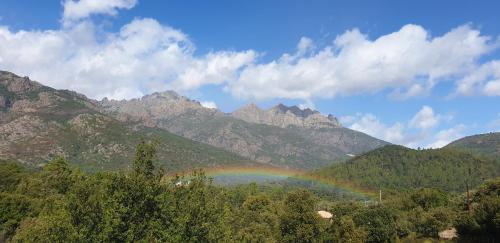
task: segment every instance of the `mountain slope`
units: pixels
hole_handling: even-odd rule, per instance
[[[475,154],[486,156],[493,159],[500,160],[500,132],[491,133],[474,135],[462,138],[455,141],[446,146],[446,148],[453,148],[468,151],[472,153],[477,153]]]
[[[500,164],[492,160],[482,159],[468,153],[452,149],[438,149],[416,150],[394,145],[389,145],[356,157],[348,161],[334,165],[312,172],[312,175],[337,181],[350,183],[356,186],[377,190],[383,188],[401,190],[424,187],[435,187],[450,191],[464,191],[466,180],[468,180],[470,186],[477,186],[485,179],[495,177],[500,175]]]
[[[170,91],[145,96],[139,99],[117,101],[105,99],[99,103],[103,111],[122,121],[134,121],[148,126],[162,128],[181,136],[222,148],[253,160],[283,167],[303,168],[307,169],[316,168],[327,165],[333,161],[347,158],[347,154],[359,154],[387,144],[386,142],[376,139],[365,134],[342,127],[332,115],[325,117],[318,112],[307,109],[303,110],[296,107],[287,107],[281,104],[267,111],[260,110],[257,106],[244,108],[232,114],[225,114],[215,109],[205,108],[198,102],[179,95]]]
[[[141,137],[148,139],[158,139],[160,145],[158,149],[158,160],[168,169],[184,169],[193,167],[231,165],[255,165],[256,163],[240,156],[214,147],[178,136],[161,129],[146,127],[140,124],[131,122],[122,122],[100,112],[96,102],[74,92],[63,90],[56,90],[32,81],[27,78],[22,78],[8,72],[0,72],[0,160],[14,160],[32,166],[41,164],[60,155],[66,156],[70,161],[87,170],[106,169],[111,170],[128,167],[134,155],[134,148]]]

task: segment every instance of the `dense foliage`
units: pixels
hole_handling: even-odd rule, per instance
[[[336,180],[349,182],[359,186],[376,190],[381,189],[394,189],[399,190],[414,189],[426,187],[433,188],[438,188],[448,191],[462,192],[466,190],[466,185],[472,187],[477,186],[489,178],[500,176],[500,162],[478,157],[469,153],[450,149],[434,149],[416,150],[394,145],[390,145],[367,153],[356,157],[344,163],[339,163],[317,171],[312,175]]]
[[[499,210],[500,206],[499,196],[500,180],[493,180],[483,185],[473,196],[473,211],[467,212],[463,195],[447,193],[437,189],[423,189],[387,194],[382,202],[364,201],[325,200],[304,189],[289,191],[253,184],[228,187],[215,186],[200,170],[188,176],[168,178],[163,177],[164,172],[154,167],[155,153],[154,143],[141,141],[137,147],[136,156],[131,170],[126,172],[106,172],[94,174],[85,174],[70,167],[65,159],[61,158],[51,161],[39,171],[33,172],[11,163],[0,162],[0,241],[27,242],[128,242],[132,241],[153,242],[393,242],[399,239],[436,238],[439,231],[455,225],[464,239],[498,239],[500,230]],[[317,210],[328,210],[334,215],[330,220],[319,218]]]

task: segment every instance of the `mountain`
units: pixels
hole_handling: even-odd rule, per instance
[[[179,95],[172,91],[151,94],[138,99],[117,101],[105,99],[99,102],[102,112],[110,115],[123,122],[139,122],[145,126],[161,128],[184,137],[215,146],[238,154],[244,157],[263,163],[284,167],[309,169],[322,167],[334,161],[348,158],[347,154],[359,154],[387,144],[386,142],[376,139],[360,132],[341,127],[336,118],[331,115],[324,116],[318,112],[307,109],[301,109],[295,106],[289,107],[281,104],[268,110],[261,110],[255,105],[250,104],[230,114],[226,114],[216,109],[205,108],[198,102]]]
[[[473,187],[479,185],[486,179],[500,176],[500,163],[492,160],[477,157],[469,153],[453,149],[436,149],[416,150],[394,145],[389,145],[355,157],[345,162],[337,164],[312,172],[311,176],[319,177],[336,181],[340,183],[348,183],[360,187],[376,190],[381,188],[386,189],[405,190],[414,188],[429,187],[439,188],[449,191],[465,191],[465,181],[468,180],[470,186]]]
[[[234,117],[251,123],[256,123],[270,125],[285,128],[292,126],[307,128],[340,128],[341,126],[337,119],[332,115],[324,116],[317,111],[314,111],[308,108],[304,109],[301,109],[296,106],[289,107],[282,104],[280,104],[268,110],[262,110],[253,103],[250,104],[239,109],[230,115]]]
[[[168,169],[183,169],[197,167],[232,165],[253,165],[257,163],[230,152],[205,144],[190,140],[161,129],[145,126],[140,123],[131,121],[125,122],[121,121],[101,112],[99,103],[75,92],[64,90],[58,90],[44,86],[25,77],[20,77],[8,72],[0,71],[0,160],[14,160],[30,166],[37,166],[60,155],[67,157],[73,163],[86,170],[106,169],[111,170],[128,167],[134,155],[134,148],[141,138],[152,139],[157,139],[160,144],[158,148],[158,160]]]
[[[496,160],[500,160],[500,132],[493,132],[491,133],[481,134],[465,137],[461,139],[455,141],[446,146],[446,148],[453,148],[467,151],[491,158]]]

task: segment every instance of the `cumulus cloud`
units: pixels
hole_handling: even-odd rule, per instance
[[[381,36],[373,41],[356,29],[350,30],[337,37],[333,43],[316,52],[307,51],[312,44],[311,40],[304,38],[300,41],[296,53],[282,55],[279,59],[266,63],[251,65],[244,69],[238,79],[228,84],[228,89],[237,97],[258,99],[279,98],[284,98],[310,100],[315,97],[326,98],[337,96],[345,96],[367,92],[371,93],[392,88],[394,97],[405,98],[424,94],[431,90],[437,82],[448,78],[463,77],[476,69],[480,57],[498,47],[497,42],[491,41],[490,37],[481,35],[479,31],[468,25],[458,27],[441,36],[433,37],[423,27],[416,25],[406,25],[396,32]],[[497,89],[493,84],[492,90]]]
[[[435,114],[432,108],[428,106],[423,106],[413,117],[406,122],[397,122],[393,124],[387,124],[382,122],[379,118],[372,114],[363,114],[359,113],[355,115],[342,117],[340,119],[341,123],[352,129],[366,133],[370,135],[384,140],[393,143],[415,148],[418,147],[435,148],[439,148],[446,145],[450,142],[463,136],[463,132],[466,128],[464,124],[460,124],[448,129],[436,130],[442,121],[450,121],[450,116],[439,114]]]
[[[500,61],[496,60],[492,60],[483,64],[479,67],[468,74],[457,82],[457,89],[456,93],[462,95],[469,95],[482,94],[490,96],[500,96]]]
[[[498,42],[469,25],[460,26],[440,36],[433,37],[423,27],[416,25],[406,25],[395,32],[372,39],[355,28],[340,35],[329,45],[318,47],[313,40],[306,37],[301,38],[294,53],[286,53],[276,60],[261,62],[259,58],[264,55],[251,49],[238,51],[217,50],[204,54],[195,54],[196,47],[186,33],[149,18],[137,18],[121,27],[119,31],[111,32],[101,29],[91,16],[100,14],[116,15],[119,10],[133,8],[138,0],[63,0],[62,28],[51,30],[10,30],[8,26],[0,26],[0,69],[11,71],[24,75],[56,88],[72,89],[94,98],[108,97],[113,99],[134,98],[148,93],[170,89],[181,91],[195,90],[205,85],[217,85],[237,98],[258,100],[278,98],[302,100],[302,107],[314,107],[313,99],[371,93],[388,90],[393,98],[404,99],[429,93],[437,82],[451,78],[457,81],[457,94],[478,94],[496,96],[500,94],[500,61],[492,60],[483,64],[479,63],[479,59],[499,47]]]
[[[351,129],[359,131],[365,133],[392,143],[401,144],[405,144],[405,145],[409,143],[409,139],[404,133],[404,125],[400,123],[396,123],[392,125],[388,125],[381,122],[375,115],[369,113],[358,117],[360,118],[350,125]]]
[[[181,31],[159,23],[153,19],[136,19],[122,27],[117,33],[106,33],[105,37],[98,34],[95,25],[89,21],[83,21],[70,27],[58,30],[36,31],[11,31],[5,26],[0,26],[0,69],[12,71],[22,75],[28,75],[32,78],[52,87],[76,90],[94,98],[108,97],[113,99],[134,98],[148,93],[170,89],[195,89],[207,84],[217,84],[234,77],[238,70],[253,60],[256,54],[252,51],[237,52],[229,51],[215,52],[199,57],[194,56],[195,48],[186,34]]]
[[[67,24],[81,19],[86,18],[93,14],[99,14],[116,15],[118,9],[131,9],[137,4],[137,0],[73,0],[65,0],[63,3],[64,12],[63,13],[63,22]]]
[[[215,102],[211,101],[204,101],[200,103],[202,104],[201,105],[206,108],[215,109],[217,109],[217,106]]]
[[[439,122],[439,118],[435,115],[433,110],[431,107],[427,106],[423,106],[421,110],[417,113],[415,115],[410,121],[410,126],[425,130],[432,128],[438,125]]]
[[[466,128],[466,126],[462,124],[460,124],[451,128],[442,130],[437,133],[434,137],[434,142],[430,143],[432,144],[427,145],[427,147],[432,148],[440,148],[445,146],[451,142],[462,137],[463,137],[463,132]]]

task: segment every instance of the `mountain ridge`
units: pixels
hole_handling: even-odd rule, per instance
[[[243,113],[241,109],[232,113],[224,113],[216,109],[205,108],[198,102],[177,94],[173,90],[153,95],[149,95],[136,99],[119,101],[104,99],[99,102],[102,112],[109,114],[122,121],[132,121],[139,122],[148,126],[161,128],[181,136],[218,147],[238,154],[244,157],[264,163],[285,167],[293,167],[307,169],[318,168],[334,161],[348,158],[348,154],[359,154],[389,143],[350,129],[341,127],[337,120],[332,115],[325,116],[318,112],[307,109],[301,109],[295,106],[290,107],[280,104],[268,110],[262,110],[252,103],[241,108],[251,110]],[[168,93],[168,98],[161,94]],[[255,120],[251,117],[260,117]]]
[[[258,163],[218,148],[178,136],[161,129],[148,127],[136,122],[124,123],[99,111],[99,103],[73,91],[54,89],[8,72],[0,72],[0,98],[2,102],[0,112],[0,159],[7,160],[13,160],[34,167],[42,165],[46,162],[59,156],[65,156],[77,166],[88,171],[101,170],[114,170],[128,168],[134,156],[134,148],[141,138],[158,140],[161,144],[158,148],[158,162],[169,169],[186,169],[196,167],[207,167],[229,165],[258,165]]]
[[[319,112],[308,108],[302,109],[296,106],[287,106],[281,103],[267,110],[263,110],[253,103],[245,106],[229,114],[232,116],[248,122],[262,124],[271,125],[285,128],[290,126],[294,126],[306,128],[340,128],[341,126],[336,117],[330,114],[326,116],[323,115]]]

